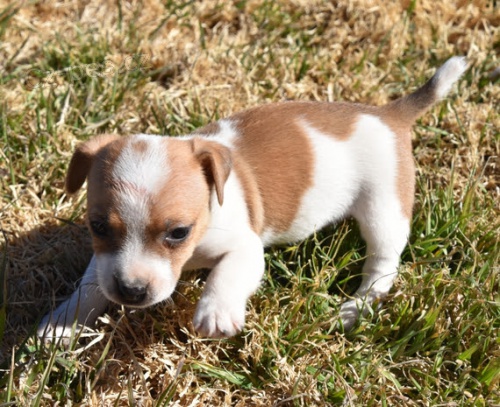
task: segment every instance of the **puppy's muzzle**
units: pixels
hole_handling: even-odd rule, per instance
[[[148,290],[148,285],[137,281],[131,284],[126,283],[116,276],[114,276],[115,283],[119,301],[124,305],[139,306],[144,302],[147,296]]]

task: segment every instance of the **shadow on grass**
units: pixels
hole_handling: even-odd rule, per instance
[[[13,352],[21,351],[27,339],[35,334],[39,322],[45,314],[54,309],[75,291],[92,256],[91,238],[85,225],[62,222],[58,224],[43,225],[18,237],[12,237],[13,233],[4,230],[4,238],[0,246],[0,281],[4,282],[3,296],[0,297],[0,309],[4,311],[0,323],[0,366],[4,368],[10,364]],[[187,341],[187,335],[180,329],[191,319],[194,312],[195,297],[199,295],[199,291],[193,281],[204,281],[208,273],[205,269],[184,274],[172,300],[144,310],[127,310],[127,320],[124,329],[142,330],[141,322],[149,317],[144,314],[150,313],[150,322],[154,323],[166,315],[171,314],[165,324],[170,328],[176,322],[175,337],[182,342]],[[119,319],[120,307],[111,305],[108,310],[113,318]],[[159,324],[155,329],[161,336],[171,329],[165,329]],[[188,314],[182,317],[184,324],[174,320],[184,313]],[[167,311],[173,307],[173,312]]]
[[[4,312],[0,335],[2,339],[0,347],[0,366],[9,362],[13,348],[21,343],[36,330],[37,323],[46,313],[68,297],[76,288],[81,277],[92,254],[90,238],[85,227],[81,225],[60,223],[43,225],[15,238],[8,230],[3,230],[4,238],[0,248],[1,256],[6,259],[1,264],[0,272],[4,286],[1,307]]]

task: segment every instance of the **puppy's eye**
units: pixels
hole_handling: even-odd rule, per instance
[[[168,231],[165,237],[165,243],[172,244],[176,244],[180,243],[185,240],[188,236],[191,230],[191,226],[185,226],[187,227],[181,226],[183,227],[178,227]]]
[[[92,221],[90,222],[90,226],[92,231],[95,235],[100,237],[104,237],[108,235],[108,226],[106,222],[101,220],[96,220],[98,221]]]

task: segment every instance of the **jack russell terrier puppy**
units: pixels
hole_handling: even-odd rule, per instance
[[[453,57],[447,61],[425,85],[412,94],[380,107],[341,103],[287,102],[253,108],[206,126],[185,137],[166,137],[140,134],[131,136],[102,135],[78,145],[71,160],[66,181],[67,192],[74,193],[88,181],[88,223],[93,241],[94,255],[77,290],[70,298],[42,320],[38,335],[49,339],[70,337],[74,322],[80,328],[93,323],[111,301],[131,307],[143,308],[169,299],[183,270],[206,268],[212,269],[194,315],[194,327],[201,335],[228,338],[244,328],[246,301],[259,286],[265,268],[263,252],[265,246],[301,240],[324,227],[348,216],[356,218],[367,245],[367,258],[362,271],[362,283],[352,298],[342,305],[340,315],[343,326],[348,330],[371,303],[386,296],[396,278],[400,255],[406,244],[410,229],[415,181],[411,139],[411,125],[430,106],[445,95],[466,69],[465,58]]]

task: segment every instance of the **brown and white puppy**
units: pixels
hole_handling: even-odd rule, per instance
[[[95,254],[77,291],[53,312],[45,317],[39,327],[39,336],[67,337],[75,320],[80,325],[91,324],[104,310],[109,300],[132,307],[146,307],[170,298],[183,269],[212,268],[194,317],[194,326],[203,335],[218,337],[234,335],[244,327],[246,302],[259,285],[264,271],[263,247],[303,239],[314,232],[347,216],[356,218],[367,245],[367,259],[364,265],[362,283],[353,298],[343,304],[341,314],[343,325],[350,328],[364,307],[387,294],[396,276],[400,255],[407,242],[414,195],[414,167],[411,149],[411,127],[415,119],[447,92],[467,67],[464,58],[454,57],[447,61],[428,82],[414,93],[381,107],[339,103],[287,102],[254,108],[207,126],[188,136],[172,138],[142,134],[125,137],[110,135],[99,136],[78,146],[70,163],[66,183],[68,193],[74,193],[88,180],[88,222],[92,235]]]

